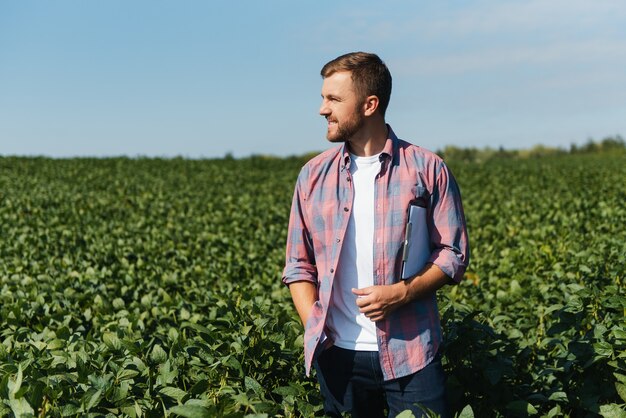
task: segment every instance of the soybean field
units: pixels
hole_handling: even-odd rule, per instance
[[[27,157],[0,157],[0,416],[32,417],[307,417],[324,415],[315,377],[304,377],[302,328],[287,289],[281,282],[288,217],[295,179],[306,157],[278,158],[258,157],[208,160],[128,158],[90,159],[55,159]],[[444,331],[444,365],[448,374],[448,394],[456,415],[466,417],[626,417],[626,153],[616,152],[534,158],[493,158],[483,162],[447,161],[461,188],[471,244],[471,264],[461,284],[442,289],[438,296]]]

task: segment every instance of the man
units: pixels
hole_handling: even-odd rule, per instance
[[[440,158],[428,151],[399,139],[385,121],[385,112],[390,99],[392,79],[386,65],[374,54],[358,52],[340,56],[323,66],[322,104],[319,113],[327,119],[327,140],[339,144],[314,158],[302,168],[296,184],[290,216],[285,267],[282,280],[288,285],[296,308],[305,328],[305,366],[307,375],[314,364],[328,416],[339,416],[347,410],[354,417],[379,417],[387,410],[392,417],[409,408],[419,415],[423,406],[443,415],[447,414],[445,400],[445,379],[438,352],[442,337],[435,292],[445,284],[460,282],[469,260],[468,240],[459,190],[453,176]],[[402,281],[403,244],[409,204],[416,198],[425,198],[427,203],[426,220],[430,242],[428,262],[417,274]]]

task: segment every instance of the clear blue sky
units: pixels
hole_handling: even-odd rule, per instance
[[[325,62],[345,52],[360,50],[378,53],[389,66],[395,82],[387,119],[400,137],[434,150],[450,145],[525,148],[538,144],[563,147],[626,132],[626,5],[623,0],[445,1],[262,1],[0,0],[0,155],[97,156],[151,156],[220,157],[229,152],[238,157],[254,154],[292,155],[328,148],[324,121],[318,114],[321,83],[319,71]]]

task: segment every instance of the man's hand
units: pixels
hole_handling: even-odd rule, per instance
[[[435,264],[428,263],[420,273],[410,279],[404,280],[391,285],[377,285],[359,289],[352,289],[352,292],[357,296],[356,303],[360,310],[366,317],[375,322],[384,319],[393,311],[403,305],[411,301],[425,297],[433,293],[446,284],[451,283],[451,279]]]
[[[352,292],[357,296],[356,303],[360,310],[366,317],[375,322],[383,319],[388,316],[391,312],[405,303],[406,293],[405,286],[389,285],[376,285],[360,289],[352,289]]]

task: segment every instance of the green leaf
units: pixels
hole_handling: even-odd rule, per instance
[[[160,393],[164,395],[172,398],[177,400],[179,403],[186,395],[187,397],[187,393],[183,390],[176,387],[167,386],[159,390]]]
[[[106,391],[111,385],[113,377],[112,374],[107,374],[103,375],[90,375],[88,378],[89,382],[91,383],[93,388],[103,390],[101,391]]]
[[[22,385],[22,365],[18,363],[16,379],[10,378],[7,382],[7,386],[9,398],[9,406],[16,418],[29,417],[33,416],[35,412],[26,399],[21,396],[18,396]]]
[[[560,405],[556,405],[558,406],[554,407],[548,412],[547,417],[548,418],[553,418],[559,416],[561,416],[561,410]]]
[[[117,376],[117,380],[121,381],[131,379],[139,375],[139,372],[135,370],[131,369],[123,369],[118,372]]]
[[[616,390],[621,399],[625,402],[626,402],[626,385],[616,382],[615,385]]]
[[[178,370],[174,367],[173,369],[169,359],[159,366],[158,380],[157,383],[162,386],[167,386],[174,382],[174,381],[178,375]]]
[[[49,342],[48,341],[47,348],[50,350],[57,350],[61,348],[65,345],[64,341],[60,339],[54,339]]]
[[[121,342],[117,334],[111,332],[107,332],[102,335],[102,339],[104,343],[109,349],[118,350],[121,348]]]
[[[9,416],[11,411],[11,410],[6,404],[2,403],[0,403],[0,416]]]
[[[122,406],[120,409],[122,412],[132,418],[136,418],[138,415],[136,411],[134,404],[133,406]]]
[[[150,358],[154,363],[159,364],[164,363],[167,359],[167,354],[158,343],[153,348],[151,353]]]
[[[613,329],[612,332],[616,339],[621,340],[626,340],[626,330],[625,330],[617,328],[615,329]]]
[[[207,379],[201,379],[195,383],[189,391],[192,395],[198,395],[203,393],[208,389],[209,385],[209,383]]]
[[[119,298],[115,298],[112,302],[112,306],[117,310],[122,309],[125,305],[123,299]]]
[[[598,356],[605,357],[611,357],[613,354],[613,348],[611,344],[605,341],[602,341],[597,343],[593,344],[593,347],[595,352]]]
[[[85,405],[85,409],[88,411],[92,408],[98,404],[102,396],[102,390],[98,390],[94,391],[90,397]]]
[[[560,392],[556,392],[552,393],[549,397],[549,400],[553,401],[562,402],[567,402],[568,400],[567,394],[565,392],[559,391]]]
[[[600,405],[600,415],[605,418],[626,418],[626,411],[617,404],[608,404],[606,405]]]
[[[179,406],[175,406],[169,409],[168,412],[188,418],[211,418],[210,412],[207,408],[197,405],[181,405]]]
[[[237,393],[232,395],[232,398],[240,405],[249,407],[253,405],[246,393]]]
[[[396,418],[415,418],[415,416],[411,410],[405,410],[396,415]]]
[[[261,385],[254,379],[248,376],[246,376],[244,380],[246,389],[252,390],[255,394],[260,395],[263,391],[263,389]]]
[[[134,364],[140,372],[144,372],[147,368],[146,364],[138,357],[133,357],[132,360],[132,364]]]
[[[34,410],[30,405],[25,398],[18,398],[20,399],[11,398],[9,401],[9,406],[16,418],[23,418],[30,417],[34,416]]]
[[[514,279],[510,282],[510,292],[513,294],[518,294],[522,292],[522,289],[518,281]]]
[[[119,387],[114,387],[109,391],[107,395],[107,399],[114,403],[116,403],[127,398],[129,392],[130,386],[128,382],[124,381],[120,383]]]
[[[460,413],[457,418],[474,418],[474,413],[472,408],[470,405],[466,405]]]
[[[488,364],[483,373],[488,380],[491,385],[496,385],[500,380],[502,376],[503,372],[503,368],[501,364],[492,362]]]
[[[80,411],[80,407],[76,405],[70,403],[70,404],[63,405],[61,409],[61,415],[64,416],[76,416]]]
[[[300,393],[296,388],[289,386],[282,386],[276,388],[272,390],[272,392],[282,396],[296,396]]]
[[[510,402],[506,405],[506,409],[511,411],[517,415],[534,415],[538,413],[538,412],[534,406],[528,402],[523,400],[518,400]]]
[[[550,315],[553,312],[559,310],[563,308],[563,305],[558,303],[550,306],[545,309],[544,314],[546,316]]]
[[[168,337],[171,342],[174,342],[178,340],[179,334],[177,330],[178,329],[171,327],[173,328],[169,328],[168,333]]]
[[[21,364],[18,367],[17,375],[13,378],[9,378],[8,383],[7,381],[8,394],[10,399],[15,397],[15,396],[20,389],[22,384],[23,374]]]

